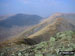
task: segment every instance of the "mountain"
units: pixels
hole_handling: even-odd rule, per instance
[[[33,27],[31,27],[30,28],[24,31],[16,36],[15,36],[9,39],[9,41],[6,41],[11,43],[15,41],[15,43],[20,43],[20,42],[27,43],[27,44],[36,44],[42,42],[42,41],[46,41],[49,40],[51,36],[54,36],[57,33],[59,32],[69,31],[69,30],[72,30],[73,31],[75,30],[75,24],[74,24],[74,21],[75,19],[74,19],[74,16],[75,14],[71,14],[71,16],[70,16],[70,14],[57,13],[46,19],[43,20],[39,24],[33,26]],[[11,42],[10,42],[10,39],[12,39]],[[73,18],[72,18],[72,15],[73,15]],[[71,17],[70,19],[69,17]],[[69,15],[67,16],[67,15]],[[65,16],[64,15],[65,15]],[[69,17],[68,17],[69,16]],[[72,19],[71,19],[72,18]],[[71,21],[70,20],[71,20]]]
[[[31,41],[35,41],[35,43],[40,43],[41,41],[46,41],[49,40],[49,39],[51,36],[54,36],[54,35],[59,32],[69,31],[69,30],[73,30],[74,31],[75,30],[75,22],[74,21],[75,21],[75,16],[74,16],[75,14],[63,14],[63,13],[57,13],[48,18],[48,19],[46,19],[40,22],[42,22],[31,28],[29,30],[25,31],[23,33],[21,33],[21,35],[16,36],[18,38],[18,41],[20,39],[21,42],[21,38],[22,40],[24,39],[24,41],[28,42],[27,41],[29,39],[30,43]],[[26,39],[24,39],[25,37],[27,37]],[[30,41],[31,38],[31,41]],[[23,38],[23,39],[22,38]]]
[[[31,25],[29,26],[34,25],[40,22],[38,21],[42,19],[42,17],[36,15],[32,15],[22,14],[17,14],[15,15],[9,17],[8,16],[6,20],[2,20],[0,23],[0,27],[7,27],[20,26],[28,26]]]
[[[61,53],[58,52],[63,51],[71,51],[75,52],[75,39],[74,41],[75,37],[75,25],[73,20],[75,20],[74,17],[71,16],[75,14],[66,14],[58,13],[53,15],[47,19],[42,20],[39,24],[35,25],[34,26],[29,28],[30,29],[27,29],[18,35],[8,39],[8,40],[1,42],[0,43],[0,55],[4,56],[5,55],[11,56],[11,55],[15,56],[19,55],[17,56],[61,56]],[[69,18],[70,17],[72,18]]]
[[[18,14],[14,15],[8,15],[0,16],[0,20],[1,18],[0,23],[0,40],[5,39],[12,36],[16,35],[20,33],[26,29],[29,28],[34,25],[38,24],[40,21],[41,19],[42,21],[43,17],[37,15],[33,15],[23,14]]]
[[[68,22],[62,18],[57,18],[55,22],[51,24],[48,25],[41,30],[27,37],[30,39],[34,40],[38,43],[42,41],[50,40],[49,39],[50,37],[55,35],[56,33],[61,32],[72,30],[75,30],[75,26]]]
[[[65,22],[65,20],[74,25],[75,25],[75,21],[74,23],[75,19],[75,14],[68,14],[60,13],[56,13],[54,14],[48,18],[43,20],[37,25],[33,27],[30,29],[28,29],[25,33],[24,31],[24,35],[26,33],[30,35],[40,30],[50,24],[51,24],[56,21],[57,18],[63,18],[64,20]]]

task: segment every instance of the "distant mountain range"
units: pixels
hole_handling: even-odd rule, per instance
[[[33,15],[23,14],[17,14],[15,15],[8,15],[0,16],[0,39],[2,39],[13,36],[21,32],[27,28],[37,24],[40,22],[41,19],[42,21],[43,17],[37,15]]]

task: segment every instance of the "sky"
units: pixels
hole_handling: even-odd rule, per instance
[[[53,14],[58,12],[65,13],[75,13],[75,0],[0,0],[0,15],[14,14],[22,13],[27,14],[34,14],[39,15],[43,17],[47,17]]]

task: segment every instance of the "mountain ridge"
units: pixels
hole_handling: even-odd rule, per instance
[[[14,39],[12,40],[13,43],[13,40],[15,40],[15,43],[18,43],[21,42],[21,41],[24,42],[24,43],[28,41],[29,44],[29,41],[32,42],[32,41],[35,41],[36,43],[40,43],[40,42],[49,40],[49,39],[51,36],[54,36],[55,34],[59,32],[64,32],[65,31],[73,30],[73,31],[75,30],[75,25],[73,24],[73,22],[70,22],[66,16],[66,14],[64,18],[63,15],[61,15],[60,16],[58,15],[58,16],[57,15],[54,15],[46,19],[44,19],[45,20],[39,23],[40,23],[30,28],[27,30],[18,35],[18,36],[14,36],[12,39]],[[70,17],[70,15],[69,16]],[[70,19],[71,20],[71,18]],[[30,40],[28,41],[28,40]],[[75,14],[74,14],[75,15]],[[75,19],[74,19],[75,20]]]

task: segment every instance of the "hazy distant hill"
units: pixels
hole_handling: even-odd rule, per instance
[[[38,23],[39,23],[39,22],[42,18],[42,17],[35,15],[31,15],[21,14],[18,14],[14,15],[9,17],[8,16],[6,20],[2,20],[0,23],[0,27],[7,27],[20,26],[28,26],[31,25],[29,26],[34,25]]]
[[[21,31],[26,30],[26,28],[30,28],[29,27],[39,23],[41,19],[42,21],[43,18],[41,16],[35,15],[21,14],[18,14],[14,15],[10,15],[12,16],[8,15],[0,16],[1,21],[0,22],[0,39],[2,39],[13,36],[17,34],[23,32]]]
[[[6,19],[10,16],[12,15],[1,15],[0,17],[0,21],[1,21]]]

